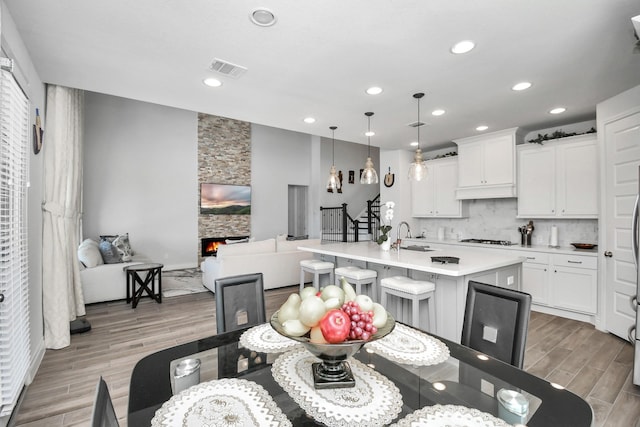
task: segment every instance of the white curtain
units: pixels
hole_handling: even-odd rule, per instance
[[[43,309],[45,344],[46,348],[58,349],[70,345],[70,321],[85,314],[84,302],[77,258],[80,232],[82,199],[82,147],[83,125],[83,91],[52,85],[48,85],[47,92],[46,119],[43,144],[44,166],[43,239]]]

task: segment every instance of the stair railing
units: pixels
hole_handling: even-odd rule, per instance
[[[322,230],[321,240],[325,241],[346,242],[358,242],[359,238],[358,231],[359,221],[352,218],[347,211],[347,204],[343,203],[341,207],[320,207],[321,212]]]
[[[347,211],[347,204],[343,202],[342,206],[336,207],[320,207],[321,212],[322,230],[321,240],[325,241],[346,242],[359,242],[359,236],[361,223],[358,219],[354,219]],[[367,232],[375,241],[380,233],[380,195],[378,195],[372,200],[367,201],[366,216],[366,226]]]

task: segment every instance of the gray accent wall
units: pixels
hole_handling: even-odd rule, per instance
[[[199,250],[197,222],[198,208],[197,113],[113,96],[86,92],[84,163],[83,237],[98,239],[100,235],[129,233],[131,245],[135,253],[156,262],[164,263],[167,269],[196,266],[196,255]]]

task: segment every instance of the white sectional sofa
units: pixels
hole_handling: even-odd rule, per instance
[[[85,304],[117,300],[121,300],[126,298],[126,276],[124,270],[125,267],[146,262],[143,258],[138,261],[135,261],[111,264],[103,264],[90,268],[83,268],[80,272]]]
[[[264,290],[298,284],[300,279],[300,268],[299,264],[301,260],[314,258],[312,253],[298,250],[297,247],[312,244],[319,244],[321,239],[293,240],[289,241],[281,238],[244,243],[222,245],[218,248],[216,257],[206,258],[201,264],[201,269],[203,273],[203,285],[215,293],[215,279],[223,277],[253,273],[263,273]],[[304,281],[311,281],[311,275],[307,276]]]
[[[126,298],[126,275],[123,268],[131,265],[151,262],[143,256],[131,254],[130,247],[126,258],[128,262],[117,262],[108,264],[104,263],[103,257],[99,249],[99,245],[97,241],[90,239],[85,239],[80,245],[78,249],[78,260],[80,264],[80,278],[82,285],[85,304],[117,300],[121,300]]]

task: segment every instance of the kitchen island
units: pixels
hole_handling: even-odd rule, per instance
[[[468,280],[473,280],[507,288],[519,290],[522,276],[522,263],[526,258],[506,254],[492,253],[466,248],[438,249],[427,251],[414,251],[402,248],[383,252],[378,245],[372,242],[334,243],[298,246],[299,250],[312,252],[318,258],[334,262],[337,267],[353,265],[378,271],[378,283],[385,277],[401,275],[421,280],[427,280],[435,283],[436,328],[430,332],[460,343]],[[459,264],[432,262],[432,256],[443,257],[455,257],[459,259]],[[374,299],[379,300],[379,295],[373,295]]]

